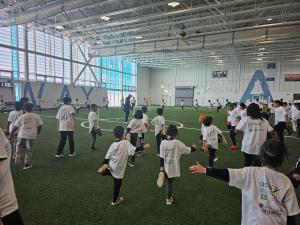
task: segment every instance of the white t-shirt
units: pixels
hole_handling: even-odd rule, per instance
[[[131,99],[131,104],[135,104],[136,103],[136,99]]]
[[[186,146],[185,144],[180,141],[176,139],[172,139],[174,140],[164,140],[161,142],[160,149],[160,157],[164,159],[164,169],[168,177],[168,178],[179,177],[180,177],[180,161],[181,155],[186,154],[190,154],[191,152],[191,148]]]
[[[235,126],[237,125],[239,120],[238,119],[239,115],[240,117],[238,110],[235,109],[231,111],[228,111],[229,117],[228,115],[228,120],[231,124],[231,126]]]
[[[35,140],[37,136],[38,127],[43,125],[43,121],[41,120],[40,116],[34,113],[25,113],[18,118],[14,125],[15,126],[19,128],[18,137],[18,138],[22,138],[31,139]]]
[[[240,117],[242,118],[247,117],[247,109],[241,109],[240,112]]]
[[[15,111],[11,111],[9,114],[8,118],[8,122],[10,122],[9,129],[9,133],[11,133],[14,127],[14,125],[18,118],[22,115],[23,115],[23,111],[22,110],[18,111],[14,110]],[[18,131],[15,132],[18,133]]]
[[[105,159],[110,159],[109,164],[110,171],[113,177],[118,179],[122,179],[124,176],[128,159],[128,156],[131,156],[135,154],[136,147],[133,146],[129,141],[125,140],[120,140],[122,141],[117,141],[111,144],[111,145],[105,157]]]
[[[296,117],[298,116],[296,116],[298,111],[299,111],[296,107],[295,105],[292,105],[291,109],[292,117],[292,121],[296,121],[298,119]]]
[[[142,133],[144,133],[148,132],[148,130],[145,125],[146,123],[148,126],[149,122],[149,119],[147,114],[143,114],[143,120],[142,118],[143,122],[143,128]]]
[[[242,150],[244,152],[250,154],[259,155],[259,153],[264,142],[266,141],[267,137],[267,133],[273,131],[273,129],[267,120],[263,118],[262,120],[260,119],[252,119],[252,118],[248,116],[243,118],[242,117],[241,121],[237,124],[236,129],[237,130],[243,131]]]
[[[11,147],[9,142],[5,136],[1,128],[0,131],[0,183],[0,218],[4,217],[10,214],[18,209],[18,205],[15,193],[13,181],[11,172],[10,168],[11,154]]]
[[[75,114],[74,108],[70,105],[63,105],[58,111],[56,117],[59,121],[59,131],[74,131],[74,121],[73,117]]]
[[[184,106],[184,101],[181,101],[181,106]]]
[[[230,180],[229,185],[237,188],[242,191],[242,218],[241,225],[277,225],[281,224],[283,225],[287,223],[287,216],[293,216],[300,213],[296,195],[293,187],[288,177],[283,174],[265,167],[246,167],[242,169],[229,169]]]
[[[203,141],[207,141],[206,142],[209,146],[209,147],[214,149],[218,149],[218,134],[221,134],[222,132],[221,130],[214,125],[207,126],[203,125],[202,136],[203,134]]]
[[[279,123],[280,122],[286,122],[285,117],[287,114],[285,109],[283,109],[285,108],[281,106],[279,107],[274,109],[275,115],[275,125]]]
[[[138,119],[134,118],[128,123],[130,124],[126,127],[131,129],[130,132],[131,133],[138,133],[142,132],[142,131],[144,127],[143,119]]]
[[[159,115],[157,116],[151,121],[151,125],[152,123],[155,127],[155,136],[159,134],[160,132],[161,126],[164,125],[165,125],[165,118],[162,116]],[[165,134],[165,129],[163,129],[163,134]]]
[[[88,116],[89,126],[89,132],[90,134],[94,127],[96,130],[99,129],[98,121],[98,117],[96,113],[93,111],[91,111]]]
[[[289,118],[290,118],[291,120],[292,116],[291,106],[287,106],[286,108],[285,106],[286,113],[287,113]]]

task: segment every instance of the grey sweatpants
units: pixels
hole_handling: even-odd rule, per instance
[[[35,141],[34,139],[18,138],[17,139],[16,150],[15,163],[20,163],[23,159],[24,157],[24,164],[29,164],[30,166],[32,159],[32,149]]]

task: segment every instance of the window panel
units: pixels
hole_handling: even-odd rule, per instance
[[[24,25],[18,25],[18,47],[24,49]]]
[[[0,44],[8,45],[11,46],[11,27],[0,27]]]

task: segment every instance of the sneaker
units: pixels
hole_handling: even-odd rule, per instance
[[[124,201],[124,198],[123,197],[119,197],[117,201],[115,202],[111,202],[112,207],[113,206],[118,205]]]
[[[173,199],[172,197],[169,199],[166,198],[166,205],[172,205]]]
[[[136,165],[133,163],[128,163],[129,166],[134,167]]]
[[[70,157],[73,157],[77,155],[75,152],[72,154],[67,155]]]
[[[23,170],[27,170],[33,167],[31,166],[33,165],[26,163],[23,168]]]
[[[164,172],[159,172],[159,175],[157,181],[157,185],[160,189],[163,185],[165,176]]]
[[[138,151],[137,156],[141,157],[139,156],[143,156],[143,152],[139,152]]]
[[[218,161],[218,160],[217,156],[215,159],[214,157],[214,162]]]
[[[62,153],[60,154],[56,154],[55,157],[58,158],[65,157],[66,155]]]
[[[234,150],[238,150],[239,147],[237,145],[233,145],[229,147],[229,149]]]

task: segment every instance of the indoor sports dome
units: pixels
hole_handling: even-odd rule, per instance
[[[0,5],[0,225],[240,225],[300,225],[300,90],[300,0],[1,0]]]

